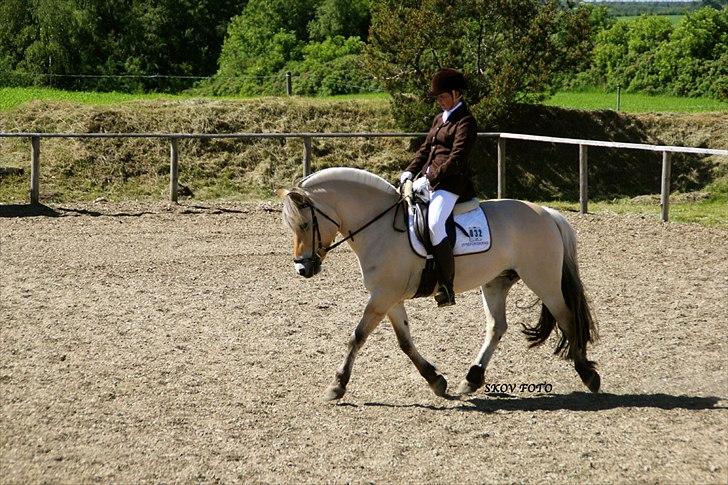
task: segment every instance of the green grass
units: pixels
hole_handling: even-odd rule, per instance
[[[695,223],[705,226],[728,229],[728,198],[714,197],[698,202],[684,202],[672,200],[680,197],[672,194],[669,209],[669,222]],[[619,199],[611,201],[589,201],[587,210],[591,214],[608,213],[641,215],[656,220],[660,220],[661,212],[659,196],[654,196],[652,203],[636,202],[632,199]],[[579,202],[548,201],[541,204],[565,211],[579,212]]]
[[[705,112],[728,111],[728,103],[710,98],[690,98],[660,95],[654,96],[637,93],[629,93],[621,92],[620,111],[631,113],[664,112]],[[616,110],[617,104],[617,92],[608,93],[601,91],[579,91],[577,92],[559,92],[546,101],[545,104],[564,108],[587,110]]]
[[[728,229],[728,177],[722,177],[703,188],[700,193],[693,193],[687,194],[671,193],[668,218],[672,222],[696,223],[705,226]],[[621,198],[609,201],[588,201],[588,212],[592,214],[605,213],[628,214],[634,214],[660,221],[661,213],[660,198],[659,193],[635,198]],[[555,201],[549,201],[540,203],[561,210],[579,212],[579,202]]]
[[[0,111],[12,109],[27,102],[39,100],[44,101],[61,101],[93,105],[104,105],[143,100],[182,100],[194,98],[201,99],[246,99],[242,97],[206,97],[187,94],[134,94],[115,92],[88,92],[66,91],[57,89],[36,87],[7,87],[0,89]],[[386,93],[368,93],[364,94],[341,95],[325,97],[305,98],[310,100],[314,103],[332,101],[349,101],[353,100],[368,102],[388,101],[390,96]]]
[[[11,109],[27,102],[36,100],[51,101],[60,101],[96,105],[104,105],[142,100],[181,100],[194,97],[187,94],[172,95],[168,94],[133,94],[114,92],[83,92],[67,91],[48,88],[0,88],[0,111]],[[695,112],[728,111],[728,103],[708,98],[688,98],[668,96],[652,96],[636,93],[621,93],[620,110],[629,113],[660,112]],[[581,91],[577,92],[559,92],[552,97],[544,104],[566,108],[592,110],[616,109],[616,93],[607,93],[599,91]],[[368,94],[343,95],[326,97],[304,98],[314,103],[320,102],[343,101],[386,102],[390,99],[388,93],[372,93]],[[216,99],[243,99],[233,97],[215,98]]]
[[[178,99],[188,98],[190,96],[180,95],[154,94],[133,94],[114,92],[87,92],[67,91],[49,88],[33,87],[21,88],[0,88],[0,111],[8,110],[27,102],[36,100],[53,101],[63,101],[77,103],[99,105],[105,105],[137,100]]]

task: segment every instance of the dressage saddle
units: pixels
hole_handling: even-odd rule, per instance
[[[436,264],[433,255],[433,247],[427,222],[427,216],[429,208],[429,200],[420,194],[409,191],[405,188],[405,198],[410,206],[412,214],[415,235],[422,243],[428,254],[420,280],[420,283],[414,297],[423,297],[432,295],[438,281]],[[477,199],[471,199],[457,204],[445,223],[447,238],[452,248],[456,241],[456,231],[460,230],[467,238],[468,232],[454,221],[455,215],[471,211],[480,205]]]

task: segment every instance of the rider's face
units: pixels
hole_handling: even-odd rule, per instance
[[[461,96],[460,92],[456,91],[452,91],[446,92],[437,95],[436,100],[439,106],[444,110],[449,110],[453,108],[460,100]]]

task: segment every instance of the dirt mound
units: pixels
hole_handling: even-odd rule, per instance
[[[725,113],[681,114],[628,114],[611,111],[584,111],[532,105],[520,105],[510,117],[492,130],[547,136],[638,143],[728,149],[728,124]],[[508,168],[508,191],[518,197],[537,199],[561,198],[578,200],[578,147],[573,145],[553,145],[535,142],[509,141],[507,146]],[[661,154],[657,152],[589,147],[588,152],[589,197],[607,199],[621,196],[633,196],[660,192]],[[726,157],[677,154],[672,155],[672,187],[673,191],[688,192],[698,190],[724,174],[728,161]],[[484,159],[495,159],[495,146],[490,146]],[[484,180],[489,192],[495,191],[494,181]],[[495,168],[491,167],[485,172],[494,173]]]
[[[366,132],[397,131],[385,101],[319,101],[296,98],[267,98],[251,100],[206,100],[133,102],[107,106],[92,106],[53,102],[34,102],[0,115],[0,130],[35,132],[209,133],[270,132]],[[102,195],[113,200],[143,197],[162,198],[168,189],[169,145],[164,139],[55,139],[42,141],[42,197],[45,201],[92,200]],[[290,186],[302,173],[303,140],[216,140],[181,140],[180,180],[199,199],[223,197],[267,197],[277,188]],[[627,115],[609,111],[587,112],[541,106],[521,105],[499,127],[480,127],[488,132],[496,130],[577,138],[726,148],[727,122],[722,114],[680,115]],[[508,141],[507,184],[509,196],[530,199],[578,198],[578,148],[573,146]],[[589,152],[590,195],[594,198],[609,198],[621,195],[635,196],[659,191],[660,155],[655,153],[591,148]],[[321,139],[313,141],[313,169],[344,165],[365,168],[393,180],[409,159],[420,139]],[[673,164],[674,191],[696,191],[724,172],[716,169],[718,158],[676,155]],[[480,140],[473,161],[481,197],[496,196],[496,147],[493,140]],[[28,168],[28,140],[0,139],[0,168]],[[4,202],[27,199],[27,175],[5,169],[1,173]]]

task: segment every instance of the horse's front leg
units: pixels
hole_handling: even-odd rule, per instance
[[[324,398],[327,400],[333,400],[340,399],[345,394],[347,385],[349,381],[354,361],[358,352],[365,342],[368,337],[381,321],[388,309],[388,305],[383,304],[372,296],[366,306],[362,317],[355,329],[349,341],[347,354],[336,373],[334,381],[330,384],[326,391]]]
[[[437,372],[436,368],[421,355],[416,348],[412,340],[407,316],[404,305],[402,302],[392,307],[387,314],[395,332],[400,347],[404,352],[412,361],[419,372],[426,380],[435,394],[441,397],[447,397],[447,382],[445,378]]]

